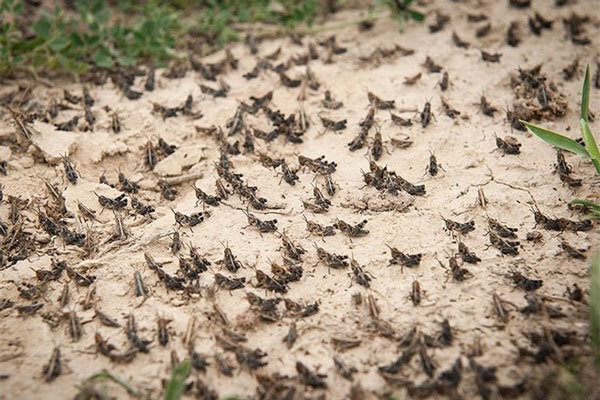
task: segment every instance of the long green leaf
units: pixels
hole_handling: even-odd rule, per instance
[[[582,134],[584,141],[586,149],[588,152],[598,174],[600,174],[600,152],[597,145],[593,135],[592,134],[587,121],[582,118],[580,121]]]
[[[586,149],[590,155],[591,158],[596,159],[600,159],[600,152],[596,143],[595,139],[590,130],[588,122],[582,118],[580,121],[581,129]]]
[[[581,112],[581,118],[587,122],[588,120],[589,96],[590,88],[589,65],[587,65],[582,89]]]
[[[571,205],[575,204],[580,205],[586,207],[589,212],[586,214],[586,218],[591,219],[600,219],[600,204],[591,201],[576,199],[573,200],[568,203]]]
[[[590,158],[588,151],[581,145],[574,140],[560,134],[535,125],[522,120],[519,121],[526,126],[535,134],[543,140],[552,145],[571,152]]]
[[[595,159],[591,159],[592,162],[596,170],[598,175],[600,175],[600,160]]]
[[[190,369],[190,360],[186,359],[173,369],[171,374],[171,378],[168,383],[166,388],[164,400],[178,400],[180,399],[185,387],[185,381],[189,375]]]
[[[100,379],[101,380],[110,380],[116,383],[122,387],[132,396],[141,399],[142,395],[126,382],[119,378],[113,375],[107,370],[103,370],[94,374],[87,379],[87,381],[92,381]]]
[[[585,206],[595,210],[596,211],[600,212],[600,204],[591,201],[578,199],[574,199],[569,202],[569,204],[577,204]]]

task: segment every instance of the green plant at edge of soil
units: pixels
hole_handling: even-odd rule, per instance
[[[588,158],[592,161],[597,173],[600,175],[600,150],[590,129],[588,116],[589,108],[590,76],[589,69],[587,65],[583,83],[580,117],[580,125],[584,146],[580,144],[576,141],[566,136],[530,123],[522,120],[520,122],[524,124],[530,131],[548,143],[561,149],[575,153]],[[600,218],[600,204],[584,200],[574,200],[570,203],[584,205],[592,211],[591,218]]]
[[[270,0],[207,0],[200,17],[196,23],[190,27],[191,31],[207,36],[210,42],[217,48],[222,47],[229,42],[239,40],[238,34],[230,25],[237,23],[253,23],[257,22],[294,28],[301,23],[306,23],[309,27],[313,23],[318,11],[318,0],[309,0],[300,2],[293,0],[281,0],[274,3],[280,7],[274,7]]]
[[[167,384],[164,400],[179,400],[184,391],[185,385],[185,381],[189,375],[190,371],[191,364],[189,359],[185,359],[185,360],[175,367],[173,369],[171,373],[171,377]]]
[[[403,28],[404,24],[407,20],[411,19],[418,22],[422,22],[425,18],[424,14],[409,7],[414,0],[382,0],[382,2],[388,6],[397,20],[401,31]]]
[[[0,0],[0,76],[7,75],[23,70],[35,73],[42,71],[56,71],[77,74],[83,73],[93,67],[107,69],[119,66],[132,66],[144,60],[160,66],[175,55],[173,49],[176,43],[174,34],[179,28],[178,15],[168,7],[157,6],[155,1],[150,1],[144,5],[138,21],[133,24],[124,24],[118,21],[109,23],[110,9],[104,0],[76,0],[75,6],[78,13],[73,16],[68,15],[58,6],[51,11],[43,10],[32,21],[24,23],[24,8],[22,2],[17,0]]]

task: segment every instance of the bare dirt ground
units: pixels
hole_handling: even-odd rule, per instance
[[[257,58],[242,44],[230,48],[239,65],[219,75],[231,87],[224,98],[201,92],[200,84],[219,87],[192,69],[179,79],[168,79],[157,69],[155,91],[144,91],[145,78],[138,77],[131,89],[143,92],[141,99],[129,100],[110,80],[102,86],[86,84],[95,102],[91,108],[96,120],[91,131],[86,132],[82,102],[52,119],[31,123],[35,131],[27,148],[13,143],[16,127],[5,109],[0,127],[1,159],[7,162],[0,216],[6,228],[0,287],[0,388],[0,399],[73,399],[88,376],[105,368],[128,383],[145,398],[160,398],[175,355],[180,361],[195,350],[197,363],[188,382],[200,382],[185,396],[201,398],[345,398],[484,397],[549,398],[556,366],[577,360],[589,382],[593,382],[587,308],[588,266],[594,244],[600,243],[597,224],[583,231],[552,231],[534,220],[533,207],[549,217],[581,221],[582,215],[565,207],[572,197],[598,200],[599,183],[590,163],[574,155],[564,154],[581,186],[570,188],[555,174],[556,151],[527,132],[513,129],[504,112],[518,101],[510,80],[540,64],[550,98],[549,108],[540,108],[534,95],[527,110],[540,110],[542,125],[577,138],[581,79],[586,63],[596,74],[599,36],[598,1],[581,1],[558,8],[545,1],[525,9],[509,7],[506,1],[473,3],[433,2],[427,6],[429,20],[399,33],[394,20],[379,20],[371,31],[361,32],[354,27],[333,31],[344,54],[333,54],[327,64],[327,47],[317,45],[333,33],[302,38],[302,45],[285,38],[261,42],[258,58],[282,49],[273,66],[306,53],[313,42],[320,58],[308,62],[320,88],[285,87],[276,72],[264,69],[251,81],[242,76],[256,66]],[[278,210],[248,210],[260,220],[277,219],[277,234],[247,226],[248,200],[234,193],[218,206],[198,204],[192,184],[215,196],[221,145],[216,128],[222,129],[226,143],[240,142],[241,155],[228,154],[229,172],[221,170],[221,180],[235,182],[234,173],[243,174],[242,183],[257,187],[256,195]],[[268,108],[288,116],[303,109],[311,125],[295,144],[283,134],[271,141],[255,137],[253,153],[243,147],[246,129],[255,136],[274,130],[265,110],[243,114],[243,127],[228,137],[228,125],[241,101],[273,91]],[[282,181],[281,169],[261,165],[258,153],[284,159],[293,171],[299,167],[299,155],[335,162],[336,194],[326,194],[325,177],[300,166],[295,186]],[[138,215],[130,204],[115,213],[102,207],[94,193],[112,198],[122,193],[118,171],[141,187],[135,198],[156,208],[151,218]],[[282,234],[307,251],[292,265],[303,269],[300,279],[282,286],[270,263],[285,265]],[[54,88],[34,85],[28,111],[44,109],[54,101],[63,102],[63,88],[79,96],[83,84],[56,83]],[[378,129],[386,146],[373,169],[399,183],[396,194],[364,185]],[[359,133],[370,108],[367,92],[395,102],[395,110],[377,109],[364,147],[350,152],[348,145]],[[353,225],[367,219],[367,235],[353,238],[334,228],[335,236],[309,235],[305,218],[328,227],[340,220]],[[350,267],[330,268],[319,258],[317,248],[353,259],[370,278],[370,287],[363,286]],[[43,227],[38,213],[61,220],[70,231],[88,235],[79,245],[65,243],[65,234],[50,235]],[[591,18],[584,26],[590,45],[573,45],[562,22],[574,13]],[[132,360],[118,361],[118,356],[136,347],[126,334],[128,315],[134,315],[139,339],[151,341],[146,354],[140,342]],[[189,260],[189,244],[212,264],[195,279],[180,268]],[[156,147],[159,138],[177,148],[170,156],[156,150],[158,162],[152,171],[145,161],[149,140]],[[173,202],[162,197],[157,181],[191,175],[192,179],[171,187],[178,191]],[[163,119],[153,106],[178,107],[192,94],[191,113]],[[314,201],[313,188],[318,187],[332,203],[324,213],[314,213],[302,204]],[[44,370],[55,348],[60,349],[61,375],[46,383]],[[216,274],[245,279],[243,288],[230,291],[214,285]],[[496,137],[513,136],[521,145],[519,154],[506,154],[496,146]],[[555,23],[533,36],[526,22],[536,12]],[[172,209],[185,215],[209,212],[195,227],[177,225]],[[377,49],[392,49],[397,45],[415,52],[361,61]],[[36,271],[50,270],[62,260],[68,268],[56,280],[36,278]],[[498,238],[498,230],[489,229],[488,217],[516,230],[516,238]],[[442,217],[463,223],[473,221],[474,230],[462,234],[448,230]],[[44,181],[62,190],[68,212],[61,214]],[[75,185],[68,182],[60,156],[67,153],[79,177]],[[232,273],[221,263],[227,245],[243,267]],[[521,41],[516,48],[506,45],[506,30],[517,20]],[[435,22],[434,9],[451,18],[441,31],[430,34],[428,26]],[[457,255],[459,240],[482,260],[472,265]],[[260,285],[257,270],[278,279],[272,286],[287,291],[279,294]],[[323,128],[320,117],[347,121],[347,128],[336,132]],[[157,319],[169,319],[167,345],[159,344]],[[137,297],[133,278],[137,270],[148,290],[148,298]],[[71,132],[59,131],[53,126],[79,115],[78,126]],[[325,90],[344,105],[334,111],[323,107]],[[293,65],[285,73],[294,80],[305,75],[306,65]],[[478,104],[482,95],[498,110],[488,117]],[[118,321],[120,327],[103,326],[95,309]],[[117,348],[102,354],[95,340],[96,334]],[[582,251],[587,260],[575,258],[562,247],[563,241]],[[130,395],[116,385],[106,386],[112,398],[126,398]],[[85,220],[77,202],[96,212],[97,221]],[[429,101],[433,119],[424,127],[420,113]],[[434,177],[426,171],[433,153],[441,167]],[[483,61],[481,51],[502,54],[499,63]],[[119,216],[128,235],[115,237],[115,215]],[[294,323],[298,336],[289,349],[284,339]],[[563,69],[579,59],[573,78],[565,81]],[[591,111],[600,116],[597,89],[592,88]],[[412,121],[411,127],[394,124],[390,112]],[[450,118],[441,104],[442,96],[460,115]],[[443,69],[432,73],[423,65],[428,56]],[[121,133],[111,130],[113,110],[120,116]],[[174,231],[184,246],[174,255],[171,249]],[[11,261],[28,243],[32,246],[25,259]],[[340,13],[330,23],[356,18],[356,13]],[[467,15],[483,13],[490,19],[469,23]],[[202,60],[205,64],[224,60],[224,51]],[[470,46],[461,49],[452,42],[453,32]],[[507,316],[495,312],[494,295],[498,296]],[[170,275],[172,291],[160,280],[161,270]],[[150,255],[162,268],[152,270],[143,253]],[[4,83],[1,94],[16,90],[18,84]],[[402,252],[392,264],[389,245]],[[479,38],[475,32],[490,23],[490,32]],[[442,92],[439,83],[447,71],[449,86]],[[413,141],[408,148],[399,148],[395,139]],[[26,306],[36,303],[42,307],[28,316]],[[68,285],[68,301],[61,307],[60,296]],[[403,81],[420,73],[421,77],[411,86]],[[416,281],[420,287],[420,303],[412,292]],[[544,281],[535,291],[535,283],[518,277]],[[337,368],[334,360],[343,360],[346,370]],[[539,233],[537,240],[527,240],[529,233]],[[233,369],[226,375],[220,361]],[[274,304],[265,299],[287,299]],[[451,334],[442,329],[446,320]]]

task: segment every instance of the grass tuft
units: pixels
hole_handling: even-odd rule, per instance
[[[600,151],[588,123],[589,102],[590,80],[589,67],[587,65],[582,87],[582,93],[580,117],[580,124],[582,137],[585,146],[583,146],[576,141],[568,137],[553,131],[538,126],[522,120],[520,122],[524,124],[530,131],[543,140],[554,146],[567,151],[572,152],[590,159],[599,175],[600,175]],[[572,200],[570,204],[577,204],[585,206],[591,211],[590,218],[600,218],[600,204],[584,200]]]
[[[11,75],[23,70],[35,73],[46,72],[65,72],[77,75],[94,68],[107,69],[130,66],[142,62],[148,62],[159,65],[163,64],[174,55],[175,35],[180,28],[178,21],[179,15],[169,7],[156,5],[151,0],[132,21],[122,21],[123,18],[111,18],[111,10],[104,0],[75,0],[75,12],[69,12],[57,7],[52,10],[40,10],[38,14],[32,17],[19,0],[0,0],[0,19],[3,23],[0,28],[0,76]]]
[[[160,68],[190,45],[196,49],[201,45],[204,53],[216,50],[231,42],[239,40],[239,32],[247,32],[254,28],[247,25],[255,23],[277,27],[274,32],[285,33],[293,30],[299,33],[315,33],[311,26],[319,14],[323,12],[323,0],[150,0],[143,2],[128,0],[72,0],[73,9],[57,7],[50,9],[34,6],[23,0],[0,0],[0,78],[11,77],[24,73],[49,75],[67,73],[76,76],[91,70],[112,70],[142,64],[151,64]],[[380,7],[387,5],[401,26],[409,19],[421,21],[425,16],[411,7],[412,0],[380,0]],[[355,25],[365,21],[365,17],[347,24]],[[375,19],[369,10],[369,20]]]
[[[589,100],[590,82],[589,65],[587,65],[582,88],[582,95],[580,117],[580,125],[582,136],[585,146],[583,146],[574,140],[563,135],[527,122],[522,120],[520,122],[524,124],[530,131],[548,143],[559,148],[575,153],[588,158],[591,160],[598,174],[600,175],[600,151],[595,140],[588,123]]]

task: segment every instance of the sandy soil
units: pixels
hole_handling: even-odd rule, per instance
[[[172,365],[172,352],[183,360],[190,344],[209,364],[204,371],[193,370],[189,382],[202,381],[219,395],[258,399],[258,376],[286,375],[277,381],[296,388],[296,398],[405,398],[418,396],[476,398],[485,386],[493,397],[532,397],[552,379],[551,373],[561,358],[575,358],[589,366],[590,353],[585,292],[581,302],[570,300],[566,290],[576,284],[586,292],[591,248],[600,241],[597,225],[584,232],[555,232],[536,227],[532,207],[551,217],[579,220],[583,217],[564,205],[573,197],[597,200],[599,183],[590,163],[575,155],[564,155],[583,185],[572,190],[554,173],[555,151],[529,133],[511,129],[503,111],[516,100],[510,77],[542,63],[542,72],[566,98],[566,116],[542,121],[545,126],[577,137],[580,82],[586,62],[595,74],[599,35],[596,0],[556,8],[547,1],[528,9],[509,8],[505,1],[476,5],[440,1],[425,7],[451,17],[441,32],[429,33],[435,14],[423,25],[410,25],[400,34],[393,20],[381,20],[367,33],[351,28],[335,31],[339,45],[349,50],[326,63],[326,49],[317,45],[321,59],[310,61],[310,68],[321,84],[319,90],[306,89],[306,100],[299,102],[300,88],[285,88],[274,71],[262,71],[255,80],[242,77],[256,65],[256,59],[243,44],[230,48],[240,66],[221,75],[231,88],[224,99],[201,93],[200,84],[218,87],[193,70],[180,79],[168,79],[157,69],[155,90],[132,102],[111,83],[90,87],[96,121],[91,132],[81,131],[84,124],[82,104],[61,112],[52,124],[80,116],[79,128],[72,132],[58,132],[51,123],[36,121],[33,143],[26,151],[11,143],[15,130],[8,112],[3,111],[0,133],[3,160],[8,161],[0,217],[10,230],[10,195],[28,201],[20,216],[24,229],[36,238],[34,254],[1,270],[0,297],[16,303],[0,312],[0,399],[72,399],[88,376],[105,368],[131,385],[145,398],[159,399]],[[192,229],[176,225],[171,208],[186,215],[201,211],[191,184],[214,196],[220,147],[214,137],[196,128],[225,127],[239,103],[273,90],[270,108],[288,114],[304,109],[311,123],[299,145],[280,137],[271,142],[255,138],[255,152],[229,156],[233,168],[271,204],[283,209],[249,212],[261,219],[277,219],[277,230],[305,248],[302,279],[290,283],[284,295],[257,288],[256,269],[271,275],[271,263],[283,264],[282,239],[275,233],[261,233],[247,224],[246,201],[233,194],[218,207],[206,206],[211,215]],[[284,158],[292,169],[298,168],[298,155],[335,161],[337,168],[332,177],[339,187],[326,214],[305,211],[301,200],[311,201],[315,185],[323,190],[324,178],[301,167],[295,187],[281,180],[281,168],[268,168],[258,163],[258,152]],[[184,245],[179,254],[187,258],[190,243],[213,264],[199,276],[200,294],[167,289],[145,262],[144,251],[175,276],[180,263],[170,248],[173,232],[178,232]],[[88,233],[98,244],[90,253],[44,232],[35,212],[53,202],[43,181],[56,185],[63,193],[70,216],[64,217],[70,230]],[[377,164],[426,189],[424,196],[382,193],[365,185],[362,174],[369,171],[368,150],[379,126],[385,147]],[[116,220],[112,210],[102,210],[94,193],[114,198],[119,194],[118,170],[141,185],[136,198],[157,208],[152,219],[137,216],[129,204],[119,214],[130,235],[124,240],[111,240]],[[99,333],[122,353],[132,347],[124,331],[129,313],[135,316],[139,337],[152,340],[149,353],[138,353],[130,363],[115,363],[97,352],[94,336]],[[368,91],[396,103],[393,113],[414,121],[411,127],[396,126],[387,110],[378,110],[365,147],[351,153],[347,145],[360,131],[359,122],[369,113]],[[248,292],[264,298],[287,298],[303,306],[318,303],[318,313],[303,318],[279,303],[273,322],[265,321],[247,299]],[[85,308],[88,291],[64,272],[59,279],[42,285],[33,271],[51,268],[51,259],[62,260],[75,271],[95,276],[95,296]],[[339,231],[332,237],[309,236],[304,218],[330,226],[338,219],[354,224],[366,219],[367,236],[351,238]],[[316,246],[354,259],[372,278],[369,289],[358,284],[350,268],[331,269],[318,260]],[[518,255],[503,255],[489,242],[488,217],[517,230]],[[307,52],[308,44],[328,38],[329,34],[304,38],[302,47],[285,38],[260,43],[259,56],[283,49],[275,64]],[[575,46],[566,36],[562,20],[575,12],[593,19],[585,25],[591,45]],[[264,365],[253,371],[236,361],[235,353],[217,342],[220,336],[239,346],[265,351]],[[482,260],[474,265],[455,259],[471,273],[463,282],[456,281],[448,266],[460,240]],[[145,143],[160,138],[178,148],[151,171],[144,162]],[[543,311],[527,314],[522,311],[532,293],[519,288],[510,277],[515,272],[544,283],[535,293]],[[80,96],[82,84],[65,84],[53,88],[33,87],[34,101],[46,107],[53,99],[63,102],[63,87]],[[194,96],[192,111],[203,113],[200,119],[182,115],[165,119],[152,111],[154,102],[171,108],[182,104],[188,95]],[[202,176],[174,187],[178,192],[174,201],[164,200],[156,186],[159,179],[191,174]],[[360,62],[360,57],[397,44],[416,52],[382,59],[379,64]],[[407,254],[423,254],[419,266],[391,265],[388,244]],[[45,383],[43,369],[56,347],[61,351],[62,371],[56,379]],[[311,388],[297,373],[297,361],[324,377],[327,388]],[[535,12],[555,21],[552,29],[534,37],[526,22]],[[479,386],[469,358],[486,367],[496,367],[496,380]],[[385,377],[377,368],[391,364],[408,348],[417,352],[400,370]],[[214,289],[215,273],[247,280],[240,290]],[[254,115],[244,114],[244,127],[270,131],[271,125],[263,110]],[[495,137],[514,136],[522,145],[517,156],[497,150]],[[41,294],[35,301],[21,298],[12,280],[40,285]],[[428,73],[423,64],[428,55],[450,75],[448,90],[440,91],[441,73]],[[226,244],[244,267],[232,274],[219,264]],[[60,155],[67,151],[80,177],[76,185],[67,182]],[[474,221],[474,230],[463,235],[449,232],[442,217],[461,222]],[[74,311],[84,327],[80,341],[73,340],[65,312]],[[504,44],[510,22],[519,21],[521,42],[515,49]],[[462,378],[454,390],[442,376],[461,359]],[[158,344],[157,318],[170,318],[168,345]],[[337,132],[323,129],[319,116],[347,121],[347,129]],[[135,296],[134,273],[138,270],[150,293],[145,302]],[[343,378],[333,363],[336,356],[355,369],[352,380]],[[94,307],[120,322],[121,328],[104,327],[95,315]],[[508,315],[505,323],[494,313],[493,294],[503,299]],[[482,93],[498,110],[492,118],[483,114],[478,106]],[[574,259],[561,248],[562,240],[583,251],[589,260]],[[344,106],[334,111],[322,107],[325,89]],[[123,131],[115,135],[105,105],[118,112]],[[221,374],[216,365],[216,353],[233,366],[232,377]],[[418,113],[430,100],[433,120],[424,128]],[[78,201],[96,212],[98,221],[85,221],[77,207]],[[22,316],[16,308],[37,302],[44,305],[34,315]],[[299,335],[290,350],[282,340],[294,322]],[[575,59],[580,61],[573,79],[566,81],[561,71]],[[434,178],[426,172],[431,153],[443,167]],[[421,352],[430,357],[435,367],[432,379],[424,372]],[[445,115],[440,96],[461,113],[455,120]],[[499,63],[483,62],[480,50],[502,54]],[[124,390],[111,383],[106,389],[113,398],[128,398]],[[467,22],[466,15],[480,12],[493,17],[480,23]],[[224,327],[244,335],[248,341],[237,343],[223,333]],[[416,306],[410,296],[415,281],[420,285],[422,300]],[[390,140],[409,137],[413,144],[405,149],[396,148]],[[293,79],[304,74],[307,66],[292,66],[286,73]],[[65,284],[70,288],[69,302],[61,309],[58,301]],[[452,44],[452,31],[471,45],[465,50]],[[591,111],[600,116],[597,89],[592,89]],[[536,362],[531,354],[550,347],[545,362]],[[446,318],[451,328],[452,342],[439,332]],[[475,31],[490,22],[489,35],[477,39]],[[330,23],[356,18],[355,13],[340,13]],[[414,326],[418,330],[411,344],[402,341]],[[413,86],[402,83],[419,72],[423,75]],[[244,142],[243,130],[225,140]],[[132,88],[143,91],[145,78],[139,77]],[[361,341],[347,350],[340,339]],[[527,241],[529,232],[540,232],[540,241]],[[223,51],[202,62],[223,60]],[[184,335],[195,317],[192,339]],[[11,83],[3,85],[2,94],[17,88]],[[115,188],[98,182],[102,173]],[[205,398],[194,387],[188,397]],[[478,201],[478,189],[486,196],[484,206]],[[558,308],[565,316],[549,318]],[[571,341],[562,345],[559,332]],[[540,335],[536,346],[530,332]]]

